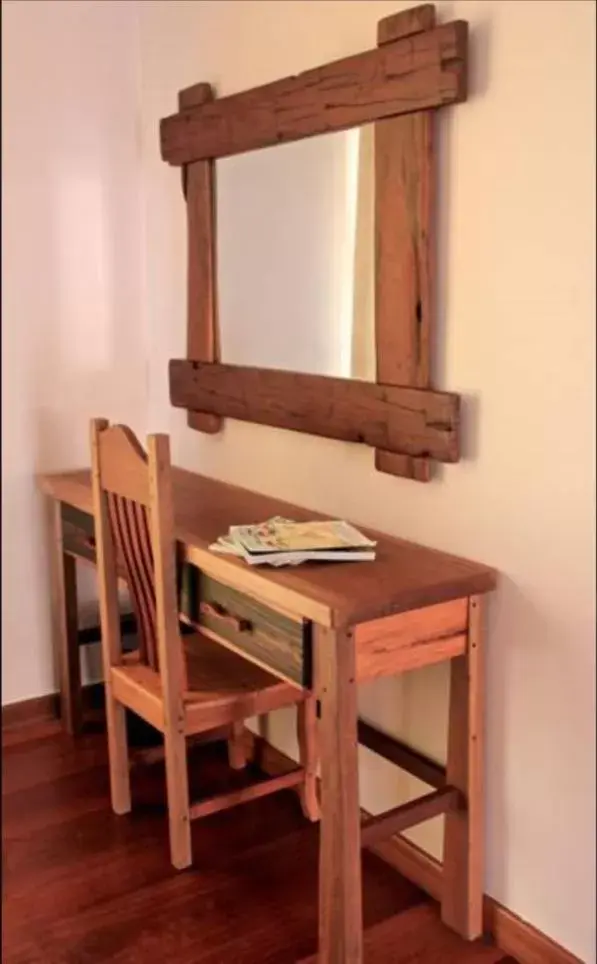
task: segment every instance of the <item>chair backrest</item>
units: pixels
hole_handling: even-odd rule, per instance
[[[149,436],[147,455],[133,432],[124,425],[109,426],[106,420],[94,419],[91,425],[93,487],[102,636],[106,638],[111,666],[122,662],[122,647],[118,602],[118,563],[123,566],[138,627],[140,659],[162,675],[166,672],[182,684],[180,661],[182,653],[178,622],[175,555],[169,439],[164,435]]]

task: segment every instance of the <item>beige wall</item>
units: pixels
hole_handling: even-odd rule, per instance
[[[49,692],[54,688],[50,640],[48,573],[43,507],[35,488],[34,474],[88,463],[88,420],[93,414],[129,420],[144,432],[147,394],[145,334],[141,302],[140,217],[140,154],[137,101],[136,8],[128,3],[10,0],[2,4],[2,199],[2,703],[7,703]],[[92,596],[89,571],[80,574],[84,596]]]
[[[374,42],[376,19],[401,7],[397,0],[357,2],[158,2],[143,6],[142,29],[146,247],[150,292],[152,424],[172,432],[177,457],[191,467],[497,566],[503,576],[490,612],[487,731],[488,776],[487,891],[585,959],[594,960],[594,710],[595,706],[594,505],[594,3],[469,0],[438,5],[442,18],[463,17],[471,22],[472,82],[469,102],[445,113],[442,125],[440,335],[434,365],[438,384],[463,393],[465,400],[465,459],[427,487],[375,473],[370,450],[231,421],[221,436],[209,439],[187,432],[184,415],[168,407],[166,359],[184,354],[184,223],[178,175],[159,159],[157,122],[174,109],[177,88],[209,79],[223,95],[366,48]],[[369,687],[362,697],[362,712],[440,757],[445,748],[446,677],[442,668]],[[265,226],[246,235],[252,262],[262,252],[289,301],[312,304],[311,276],[300,275],[309,258],[298,246],[292,261],[269,245]],[[409,782],[363,750],[362,803],[373,810],[392,805],[413,789]],[[230,253],[220,268],[222,289],[245,285],[243,259]],[[292,720],[282,715],[271,724],[271,736],[284,749],[293,748]],[[254,168],[246,164],[245,201],[236,221],[240,232],[255,189]],[[252,338],[269,350],[251,300]],[[287,366],[292,365],[300,335],[289,325]],[[284,208],[291,233],[301,216],[290,202]],[[329,211],[312,224],[315,237],[329,226]],[[320,300],[329,299],[331,281],[318,280]],[[288,314],[283,292],[279,304],[279,325],[285,325]],[[422,838],[437,850],[438,833],[427,829]],[[236,323],[242,331],[247,317],[240,309]]]
[[[86,417],[101,413],[172,434],[176,459],[187,466],[497,566],[503,577],[490,611],[487,730],[488,780],[486,890],[588,962],[594,961],[595,746],[594,461],[595,248],[594,243],[594,3],[571,0],[466,0],[438,5],[442,18],[464,17],[471,23],[472,79],[470,101],[444,113],[441,128],[441,257],[436,382],[465,396],[465,458],[427,487],[376,474],[367,449],[230,421],[215,439],[194,435],[168,403],[167,359],[184,355],[185,230],[179,176],[159,159],[158,119],[174,110],[178,88],[207,79],[224,95],[373,45],[376,19],[401,7],[398,0],[341,0],[113,3],[27,3],[3,4],[10,43],[3,51],[4,150],[3,305],[3,671],[3,703],[47,691],[51,685],[49,626],[40,509],[31,484],[34,469],[76,464],[86,457]],[[352,225],[339,193],[313,224],[314,236],[331,238],[336,273],[304,277],[312,253],[297,245],[293,260],[267,242],[271,225],[251,232],[251,258],[267,257],[280,294],[279,324],[288,328],[288,367],[308,345],[289,321],[283,298],[324,314],[337,296],[338,270],[368,319],[370,309],[363,257],[355,277],[346,254],[337,255]],[[442,668],[366,687],[360,700],[363,714],[441,758],[445,741],[446,676]],[[362,751],[361,800],[371,811],[393,805],[414,790],[410,781]],[[248,282],[241,244],[222,262],[222,289]],[[271,738],[286,750],[294,750],[292,718],[283,714],[271,722]],[[256,178],[239,164],[233,190],[239,204],[252,196]],[[238,319],[230,313],[230,337],[242,342],[247,322],[240,300]],[[252,338],[268,349],[250,291]],[[285,212],[290,228],[298,225],[302,210],[291,200]],[[22,585],[30,589],[26,630],[19,601]],[[321,346],[310,331],[312,365],[319,364]],[[437,851],[437,827],[418,837]],[[139,53],[142,114],[136,121]]]

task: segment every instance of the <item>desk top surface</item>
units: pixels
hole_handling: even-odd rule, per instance
[[[377,532],[359,525],[359,529],[378,540],[376,561],[343,563],[309,563],[276,571],[269,567],[250,567],[241,560],[208,552],[208,546],[235,524],[249,524],[277,515],[303,520],[323,518],[322,514],[220,481],[173,467],[173,484],[176,539],[185,545],[188,558],[201,567],[209,567],[213,575],[266,600],[278,601],[302,616],[329,626],[350,625],[468,595],[489,592],[496,587],[497,573],[489,567]],[[47,495],[87,512],[92,512],[91,474],[88,470],[41,476],[41,488]]]

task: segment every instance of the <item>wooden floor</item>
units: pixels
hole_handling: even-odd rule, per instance
[[[133,770],[133,814],[118,818],[110,811],[105,736],[99,729],[73,741],[61,733],[57,723],[14,727],[3,732],[3,963],[8,964],[148,964],[170,962],[182,964],[290,964],[313,955],[316,948],[318,831],[302,818],[295,793],[286,791],[193,823],[194,867],[178,874],[169,863],[162,763]],[[372,855],[364,855],[364,904],[367,964],[515,964],[512,959],[483,944],[467,945],[440,924],[436,907],[424,894]],[[191,754],[193,795],[212,793],[247,777],[227,770],[223,744],[195,748]]]

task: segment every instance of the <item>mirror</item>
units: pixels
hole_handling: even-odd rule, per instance
[[[216,166],[218,316],[222,362],[349,378],[375,379],[373,315],[373,130],[371,126],[325,135],[218,160]]]

